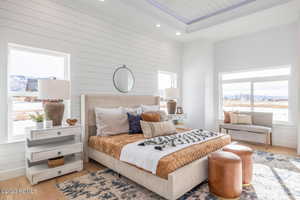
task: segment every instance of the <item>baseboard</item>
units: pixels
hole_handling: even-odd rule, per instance
[[[21,168],[12,169],[10,170],[0,171],[0,181],[2,181],[17,177],[25,175],[25,167],[23,167]]]

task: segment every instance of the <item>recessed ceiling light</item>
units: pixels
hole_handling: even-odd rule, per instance
[[[100,0],[98,1],[104,2],[106,0]]]
[[[176,35],[179,36],[181,35],[181,32],[176,32]]]
[[[162,26],[160,24],[156,24],[157,29],[158,28]]]

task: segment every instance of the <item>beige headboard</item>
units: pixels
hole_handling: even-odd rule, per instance
[[[110,108],[123,106],[121,107],[137,107],[142,104],[147,105],[159,105],[160,101],[160,97],[156,96],[146,96],[122,95],[100,94],[86,94],[81,96],[81,123],[83,127],[82,140],[83,138],[84,146],[85,150],[86,150],[88,139],[91,135],[96,135],[96,125],[94,109],[97,107]]]

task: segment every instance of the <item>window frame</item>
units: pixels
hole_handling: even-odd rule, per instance
[[[12,100],[11,98],[16,95],[29,96],[37,96],[39,92],[10,92],[10,81],[9,77],[10,73],[10,56],[11,50],[16,50],[51,56],[62,57],[64,60],[64,80],[70,80],[70,54],[65,53],[51,50],[38,48],[27,46],[17,44],[13,43],[8,43],[7,48],[7,53],[6,57],[7,61],[6,66],[6,73],[5,77],[6,81],[6,96],[5,94],[7,105],[7,113],[4,118],[6,120],[5,123],[6,125],[4,129],[5,134],[4,139],[7,141],[20,141],[25,139],[25,135],[14,135],[12,131],[13,121],[11,117],[12,117]],[[70,100],[66,100],[65,103],[65,116],[70,116]]]
[[[161,74],[169,75],[171,78],[171,87],[173,88],[177,88],[178,84],[178,77],[177,73],[173,72],[165,71],[158,71],[157,74],[157,78],[158,78],[157,82],[157,86],[159,97],[160,95],[160,106],[161,110],[162,110],[166,111],[167,110],[166,103],[167,102],[165,98],[165,95],[161,96],[159,84],[160,79],[159,81],[159,78],[160,74]]]
[[[246,82],[250,82],[250,92],[251,96],[250,101],[250,112],[254,112],[254,84],[257,83],[267,82],[278,81],[288,81],[288,120],[286,121],[277,121],[273,120],[273,124],[290,125],[291,125],[293,120],[290,118],[292,117],[291,112],[290,90],[291,77],[292,69],[290,65],[286,66],[281,66],[269,68],[258,68],[251,70],[236,71],[228,72],[220,72],[218,77],[219,81],[219,112],[218,116],[219,120],[223,120],[224,116],[223,115],[223,92],[222,85],[224,84],[237,83]],[[255,71],[259,71],[263,70],[274,69],[275,68],[288,68],[290,69],[290,73],[291,74],[287,75],[269,76],[265,77],[246,78],[242,79],[222,80],[222,75],[230,73],[237,73]]]
[[[160,82],[159,77],[159,75],[162,74],[169,75],[171,78],[171,87],[173,88],[177,88],[178,81],[177,74],[178,73],[166,71],[158,71],[157,75],[158,77],[158,91],[160,90],[159,87],[159,80]]]

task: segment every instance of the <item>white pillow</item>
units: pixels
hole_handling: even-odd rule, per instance
[[[99,136],[103,136],[114,135],[122,133],[128,133],[129,131],[129,126],[127,114],[125,113],[124,112],[123,108],[119,107],[120,108],[95,108],[96,121],[97,131],[97,135]]]
[[[238,117],[238,124],[241,124],[252,125],[252,116],[250,115],[243,114],[239,114]]]
[[[230,113],[230,120],[232,124],[241,124],[252,125],[252,116],[250,115],[235,113]]]
[[[142,112],[142,108],[141,107],[131,108],[127,108],[129,107],[125,108],[127,107],[123,108],[123,110],[125,114],[130,113],[135,115],[143,113]]]
[[[238,113],[236,113],[230,112],[230,123],[234,124],[238,124]]]
[[[158,105],[141,105],[142,111],[143,112],[160,111],[160,106]]]

